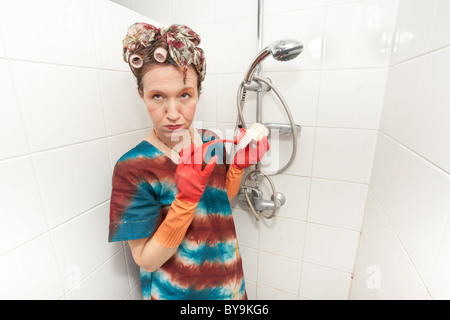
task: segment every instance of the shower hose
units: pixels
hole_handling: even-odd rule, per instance
[[[283,106],[288,117],[291,127],[293,149],[289,161],[281,168],[272,173],[266,174],[259,169],[255,169],[247,173],[241,186],[244,190],[244,194],[248,205],[256,220],[259,221],[261,214],[265,219],[270,219],[274,217],[278,208],[278,203],[277,192],[274,184],[269,175],[273,175],[278,174],[286,170],[293,162],[297,149],[297,143],[296,128],[294,120],[285,100],[278,89],[267,79],[257,76],[253,76],[253,79],[260,83],[263,83],[269,87],[276,94]],[[249,178],[254,176],[256,174],[262,176],[267,179],[272,189],[273,207],[272,211],[268,214],[265,213],[261,210],[256,210],[250,200],[246,184]],[[237,100],[238,117],[236,122],[235,131],[240,124],[246,130],[246,124],[242,112],[246,97],[246,82],[244,79],[241,83],[238,89]]]

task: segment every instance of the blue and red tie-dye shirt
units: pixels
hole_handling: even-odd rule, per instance
[[[157,270],[151,273],[140,268],[143,299],[213,299],[217,300],[234,299],[246,299],[243,269],[230,205],[225,186],[227,167],[224,162],[218,161],[209,179],[204,193],[197,206],[193,220],[183,240],[174,255]],[[177,165],[167,156],[147,141],[144,140],[120,158],[114,168],[110,213],[110,224],[109,241],[124,241],[151,237],[164,218],[177,193],[177,189],[174,178]],[[202,131],[203,142],[209,141],[211,136]],[[215,148],[210,157],[223,150],[223,144],[221,148]]]

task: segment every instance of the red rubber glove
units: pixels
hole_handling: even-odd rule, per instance
[[[185,236],[186,232],[194,217],[194,214],[199,201],[203,194],[206,186],[207,181],[215,166],[218,156],[213,157],[207,165],[203,169],[204,146],[196,148],[193,143],[191,146],[181,151],[179,162],[175,175],[175,181],[178,189],[178,193],[172,203],[164,220],[155,232],[154,236],[157,242],[164,247],[169,248],[177,248]]]
[[[205,148],[202,146],[195,148],[194,144],[191,144],[191,146],[182,150],[180,153],[180,157],[175,175],[175,181],[178,189],[178,193],[177,197],[182,200],[194,203],[198,203],[205,189],[207,181],[215,166],[218,157],[215,155],[203,169],[203,160],[205,153]]]
[[[247,168],[252,165],[258,163],[264,155],[269,149],[269,146],[267,136],[265,136],[255,144],[254,142],[251,142],[243,149],[238,150],[234,158],[233,165],[237,168],[242,170]],[[246,133],[245,129],[241,128],[241,133],[237,138],[238,143]]]

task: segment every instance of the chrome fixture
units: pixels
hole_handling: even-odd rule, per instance
[[[261,76],[262,70],[262,63],[270,54],[276,61],[288,61],[298,57],[303,50],[303,44],[298,41],[290,39],[279,40],[270,44],[262,49],[262,36],[263,0],[258,0],[258,53],[250,65],[246,74],[238,89],[237,100],[238,118],[236,122],[236,130],[239,127],[247,128],[242,112],[245,102],[247,91],[256,91],[257,97],[256,122],[262,123],[262,98],[262,94],[273,91],[281,102],[289,119],[289,124],[269,123],[263,123],[271,131],[275,130],[292,136],[292,152],[289,161],[281,168],[271,173],[265,173],[261,171],[261,165],[257,164],[254,169],[245,173],[242,179],[238,197],[239,204],[246,209],[250,209],[253,214],[255,219],[259,221],[261,216],[267,219],[273,218],[280,207],[284,204],[286,200],[285,196],[277,191],[270,175],[278,174],[286,170],[292,163],[295,157],[297,149],[297,134],[301,132],[301,127],[295,124],[292,115],[286,102],[280,92],[272,83],[270,79]],[[263,199],[263,192],[261,189],[261,185],[264,179],[268,181],[272,192],[271,199],[267,200]]]

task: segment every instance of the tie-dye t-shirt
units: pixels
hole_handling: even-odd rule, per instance
[[[203,195],[198,204],[192,221],[183,240],[174,255],[157,270],[151,273],[140,268],[142,293],[144,299],[183,299],[187,300],[200,299],[205,300],[246,299],[243,270],[231,208],[225,187],[227,165],[222,161],[218,161],[209,179]],[[147,141],[144,140],[120,158],[114,168],[112,193],[111,197],[109,241],[124,241],[151,237],[164,218],[177,193],[177,189],[174,178],[177,165],[167,156]],[[210,155],[218,154],[220,160],[224,158],[217,153],[223,152],[223,144],[221,148],[214,148]],[[209,135],[205,135],[203,130],[202,135],[203,143],[211,139]]]

